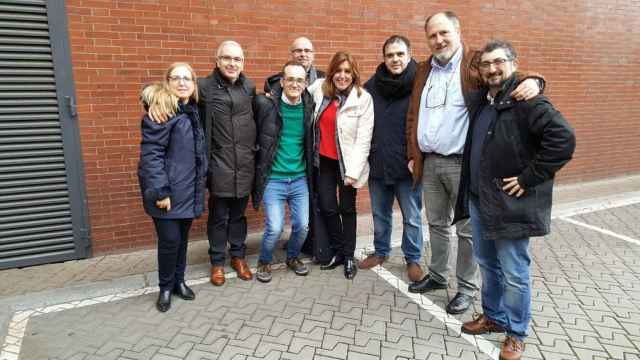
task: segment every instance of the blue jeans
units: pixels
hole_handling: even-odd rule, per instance
[[[271,263],[273,257],[272,253],[282,233],[285,223],[285,203],[288,203],[292,229],[290,238],[287,247],[287,259],[298,257],[303,244],[307,236],[309,228],[309,192],[306,176],[293,179],[269,179],[264,192],[263,200],[265,215],[265,228],[262,239],[259,261],[266,263]]]
[[[482,278],[481,298],[484,315],[504,327],[508,334],[522,340],[526,337],[531,315],[531,291],[529,269],[531,260],[528,252],[529,238],[516,239],[487,240],[482,238],[483,227],[481,223],[477,200],[472,196],[469,202],[469,211],[473,234],[474,254],[479,265]]]
[[[401,181],[398,181],[394,184],[386,185],[383,179],[369,179],[369,189],[374,226],[374,238],[375,256],[389,256],[391,249],[390,244],[391,240],[393,207],[394,199],[398,200],[403,219],[403,231],[401,247],[407,263],[419,263],[422,257],[423,239],[421,215],[422,207],[422,185],[420,184],[413,188],[412,178]]]

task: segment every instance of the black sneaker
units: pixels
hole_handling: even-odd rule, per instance
[[[306,276],[309,272],[309,271],[308,267],[297,258],[290,258],[292,259],[287,259],[286,263],[287,267],[293,271],[296,275],[301,276]]]
[[[271,265],[268,263],[264,263],[259,261],[257,267],[256,275],[256,279],[261,282],[266,283],[270,282],[272,279]]]

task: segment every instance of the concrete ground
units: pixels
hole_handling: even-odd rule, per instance
[[[474,312],[481,312],[480,301],[476,301],[473,309],[460,316],[448,316],[442,309],[456,293],[455,276],[451,276],[449,288],[421,295],[409,294],[402,253],[396,245],[390,260],[381,267],[359,272],[354,281],[346,281],[339,270],[322,272],[314,265],[308,277],[298,277],[282,268],[274,273],[274,280],[268,284],[241,281],[229,270],[227,284],[218,288],[208,283],[207,243],[203,240],[190,243],[188,277],[198,297],[191,303],[176,298],[169,313],[159,314],[154,305],[157,294],[156,252],[152,250],[18,269],[0,270],[0,359],[394,359],[458,359],[495,358],[504,335],[470,336],[459,334],[460,323],[471,319]],[[533,295],[533,318],[524,356],[533,359],[640,359],[640,222],[640,176],[556,187],[551,235],[531,241]],[[371,217],[367,214],[359,217],[358,251],[361,255],[371,250],[372,236]],[[250,264],[255,265],[255,255],[259,247],[260,233],[249,236]],[[401,235],[401,217],[396,213],[392,242],[399,243]],[[428,233],[425,226],[425,260],[429,259]]]

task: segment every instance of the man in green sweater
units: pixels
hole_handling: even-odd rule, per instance
[[[259,129],[255,184],[252,198],[256,210],[263,202],[265,211],[265,226],[256,276],[260,282],[268,282],[272,279],[271,271],[272,253],[282,233],[285,222],[285,203],[289,208],[292,231],[287,247],[287,266],[297,274],[303,276],[308,274],[309,270],[298,258],[300,251],[309,231],[310,200],[309,191],[313,145],[312,127],[313,101],[311,97],[306,91],[306,71],[303,65],[296,61],[289,61],[283,68],[283,76],[280,80],[282,86],[273,90],[270,96],[260,95],[255,98],[254,109],[255,118]]]

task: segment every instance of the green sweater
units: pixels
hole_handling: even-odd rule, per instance
[[[289,105],[280,99],[280,106],[282,117],[283,125],[279,143],[272,166],[272,170],[270,178],[275,179],[297,178],[305,176],[306,164],[304,153],[304,110],[302,101],[296,105]]]

